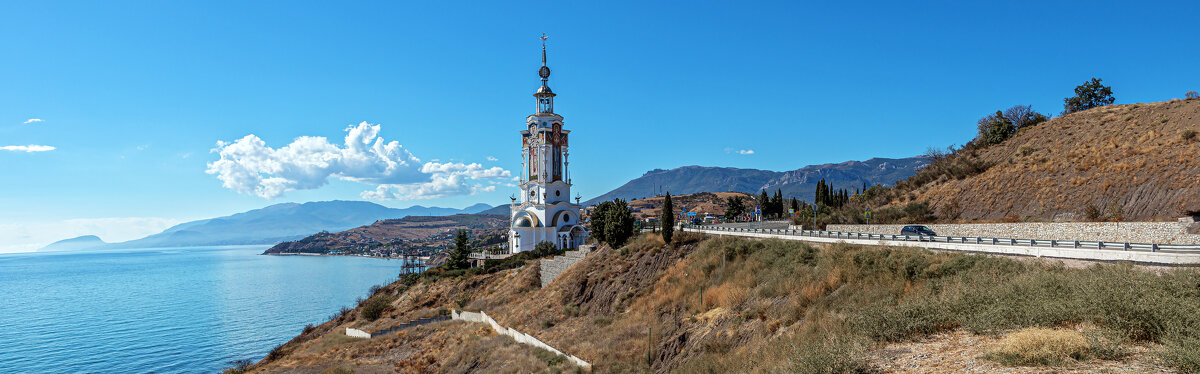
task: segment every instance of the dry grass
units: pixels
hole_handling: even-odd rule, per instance
[[[1052,328],[1089,325],[1116,332],[1116,337],[1097,340],[1116,347],[1127,340],[1162,345],[1181,369],[1200,358],[1187,347],[1200,323],[1200,272],[1173,269],[1158,276],[1130,266],[1108,265],[1074,268],[972,255],[937,253],[913,249],[866,247],[841,244],[819,247],[793,241],[714,238],[700,241],[687,234],[682,242],[664,246],[654,235],[641,236],[623,249],[600,248],[544,289],[538,287],[535,265],[496,273],[419,282],[399,293],[396,302],[374,323],[352,317],[331,324],[365,323],[364,329],[382,328],[429,310],[456,308],[456,299],[470,298],[469,309],[484,310],[498,321],[594,364],[595,372],[853,372],[869,369],[862,357],[878,346],[956,330],[985,334],[1035,327]],[[485,325],[450,322],[409,330],[395,336],[352,342],[321,342],[339,331],[323,324],[315,330],[328,332],[323,339],[312,339],[289,347],[292,353],[264,367],[267,372],[341,362],[354,368],[401,361],[400,372],[490,371],[477,365],[511,361],[522,372],[544,372],[570,369],[554,358],[495,336]],[[1114,354],[1094,355],[1097,360],[1120,358],[1119,349],[1109,349]],[[379,292],[393,296],[400,287],[390,284]]]
[[[921,183],[902,184],[907,188],[896,193],[888,204],[897,208],[911,201],[927,201],[934,212],[943,212],[945,207],[960,202],[972,202],[954,208],[954,221],[995,221],[1010,216],[1051,219],[1056,215],[1083,215],[1083,207],[1118,205],[1127,220],[1173,219],[1190,210],[1200,210],[1200,187],[1195,177],[1200,174],[1200,142],[1196,141],[1196,121],[1200,116],[1200,100],[1108,106],[1062,116],[1023,131],[1003,143],[976,151],[978,159],[988,166],[985,171],[960,178],[927,176]]]
[[[989,358],[1010,365],[1063,365],[1086,358],[1089,350],[1089,343],[1087,338],[1079,332],[1073,330],[1032,327],[1009,333],[1002,338],[995,349],[991,352]]]

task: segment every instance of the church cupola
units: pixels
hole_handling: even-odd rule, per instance
[[[536,113],[553,113],[553,98],[556,96],[548,86],[548,79],[550,75],[550,70],[547,65],[545,41],[547,37],[544,36],[540,39],[543,41],[542,56],[542,65],[538,73],[541,79],[542,84],[534,95],[537,101],[537,109]]]

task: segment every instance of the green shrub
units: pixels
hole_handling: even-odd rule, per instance
[[[348,367],[342,366],[334,366],[324,369],[326,370],[321,371],[321,374],[354,374],[355,372],[354,370]]]
[[[562,364],[566,362],[566,358],[553,352],[538,347],[534,347],[533,350],[534,355],[539,359],[546,362],[547,366],[554,367]]]
[[[871,367],[865,360],[864,350],[860,344],[856,344],[842,340],[834,340],[826,342],[792,345],[789,359],[790,367],[785,371],[800,373],[857,373],[870,372]]]
[[[231,366],[225,369],[220,373],[225,374],[243,374],[249,371],[253,367],[254,361],[247,359],[238,360],[227,362]]]
[[[1063,114],[1067,114],[1094,108],[1113,104],[1115,100],[1113,96],[1111,87],[1102,85],[1102,80],[1097,78],[1091,78],[1091,80],[1082,84],[1074,89],[1076,96],[1064,98],[1064,109]]]
[[[1111,330],[1098,329],[1094,329],[1085,332],[1084,334],[1088,341],[1090,356],[1102,360],[1121,360],[1128,356],[1130,352],[1126,345],[1129,342],[1122,335]]]
[[[389,307],[391,302],[394,301],[394,297],[380,295],[371,298],[364,302],[360,316],[368,321],[373,321],[379,318],[385,310]]]
[[[1184,373],[1200,373],[1200,338],[1192,337],[1188,337],[1171,341],[1166,344],[1163,356],[1164,362]]]
[[[1197,133],[1195,130],[1191,129],[1185,129],[1180,132],[1180,136],[1183,140],[1187,141],[1191,140],[1195,138]]]
[[[570,303],[564,306],[564,315],[568,317],[575,317],[580,315],[581,313],[579,305],[572,303]]]
[[[525,265],[527,261],[564,254],[565,249],[557,249],[553,243],[547,242],[541,242],[536,245],[534,250],[521,252],[503,259],[495,260],[486,260],[482,272],[487,273],[491,273],[516,268]]]
[[[1015,132],[1017,128],[1013,121],[1005,117],[1003,111],[997,111],[996,113],[983,118],[978,121],[978,139],[985,145],[991,145],[998,144],[1011,137]]]

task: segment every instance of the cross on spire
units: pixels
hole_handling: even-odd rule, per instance
[[[546,66],[547,62],[546,53],[546,41],[549,37],[544,33],[541,34],[543,35],[539,38],[542,42],[542,58],[543,66]]]

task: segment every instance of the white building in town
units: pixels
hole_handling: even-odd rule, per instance
[[[581,224],[579,197],[575,198],[576,204],[571,203],[571,181],[568,170],[568,136],[571,131],[563,129],[563,116],[554,113],[554,94],[547,84],[550,70],[546,64],[546,51],[543,37],[542,59],[543,65],[539,70],[542,84],[533,95],[536,99],[536,112],[526,118],[526,129],[521,131],[523,160],[519,185],[521,197],[514,197],[511,209],[510,247],[512,253],[533,250],[537,244],[544,241],[553,243],[559,248],[576,248],[586,240],[588,232]]]

